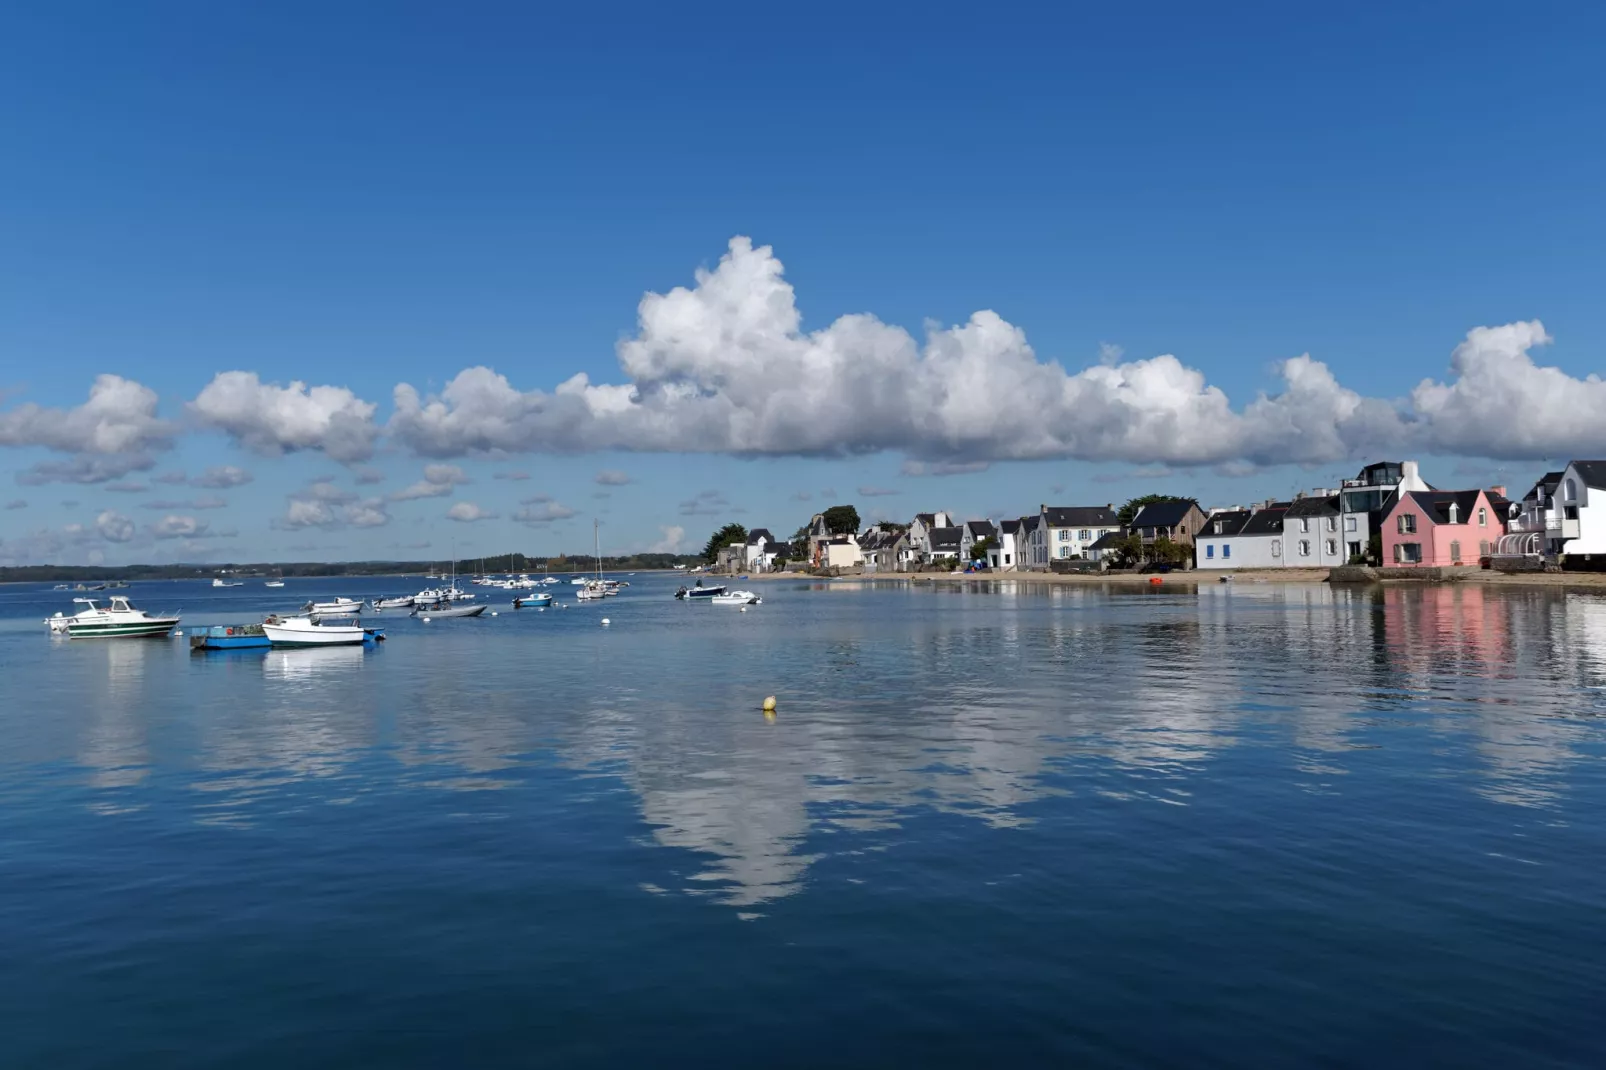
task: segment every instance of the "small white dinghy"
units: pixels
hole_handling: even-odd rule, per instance
[[[737,605],[741,606],[762,604],[762,599],[752,592],[737,590],[713,595],[708,599],[715,605]]]

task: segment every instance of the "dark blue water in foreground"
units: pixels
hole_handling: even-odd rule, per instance
[[[397,618],[383,648],[190,655],[185,641],[53,641],[37,621],[70,595],[0,587],[0,1064],[8,1067],[883,1066],[1606,1066],[1606,597],[1442,587],[1374,592],[1250,585],[1145,591],[1017,587],[965,592],[771,583],[755,611],[672,602],[672,580],[637,578],[628,595],[597,606],[428,624]],[[147,609],[183,605],[186,626],[244,620],[309,597],[407,590],[408,583],[291,581],[287,592],[149,583],[131,591]]]

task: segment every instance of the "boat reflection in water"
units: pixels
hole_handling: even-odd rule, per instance
[[[360,671],[363,666],[366,648],[361,645],[293,648],[273,648],[263,659],[264,678],[300,682],[337,676]]]

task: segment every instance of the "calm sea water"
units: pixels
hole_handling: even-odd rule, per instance
[[[1148,591],[1003,585],[970,591],[769,583],[756,610],[674,603],[671,578],[638,576],[628,594],[599,605],[428,624],[396,617],[383,648],[190,654],[186,642],[52,640],[38,620],[71,597],[34,587],[0,587],[0,1066],[12,1067],[871,1066],[1606,1066],[1606,598],[1448,587],[1371,591],[1246,584]],[[407,582],[291,582],[285,592],[152,583],[131,591],[145,608],[184,607],[185,626],[243,621],[306,598],[406,591]]]

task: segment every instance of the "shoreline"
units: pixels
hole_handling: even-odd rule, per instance
[[[1223,570],[1175,572],[1165,574],[1010,572],[986,573],[871,573],[832,577],[793,573],[749,574],[747,580],[721,577],[719,582],[770,582],[789,579],[823,582],[896,582],[914,585],[963,585],[1017,583],[1045,585],[1161,587],[1176,586],[1194,587],[1220,585],[1222,577],[1231,576],[1228,584],[1326,584],[1331,569],[1310,569]],[[1606,591],[1606,572],[1545,573],[1541,572],[1507,573],[1479,569],[1448,578],[1426,579],[1384,577],[1376,581],[1335,583],[1334,587],[1477,585],[1495,587],[1548,587]],[[1149,582],[1158,577],[1160,585]]]

